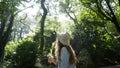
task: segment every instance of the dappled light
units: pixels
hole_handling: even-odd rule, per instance
[[[68,68],[71,66],[71,68],[112,68],[116,67],[120,68],[120,0],[0,0],[0,68],[59,68],[63,68],[67,66],[67,62],[62,62],[64,61],[68,61]],[[59,66],[62,65],[63,63],[63,67]]]

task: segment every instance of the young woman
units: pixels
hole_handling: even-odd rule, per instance
[[[75,61],[76,63],[76,56],[74,51],[70,44],[70,35],[67,33],[63,34],[61,34],[57,35],[55,49],[55,58],[57,59],[53,59],[53,57],[50,57],[48,60],[48,62],[56,64],[58,68],[76,68]]]

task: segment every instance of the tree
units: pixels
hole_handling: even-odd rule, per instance
[[[91,10],[97,14],[98,14],[98,15],[101,19],[105,21],[109,21],[114,24],[118,33],[120,33],[120,22],[119,24],[120,20],[120,16],[119,18],[120,13],[119,12],[120,6],[119,5],[120,1],[118,0],[88,0],[90,1],[86,0],[81,0],[81,3],[87,8]]]
[[[79,14],[83,7],[80,5],[78,0],[73,1],[75,0],[62,0],[64,1],[60,1],[61,12],[62,10],[63,13],[67,13],[66,14],[75,24],[76,26],[79,22],[77,18],[78,13]]]
[[[79,24],[82,23],[80,22],[79,16],[81,12],[80,11],[84,10],[84,7],[80,4],[78,0],[76,0],[74,1],[74,0],[62,0],[62,1],[60,1],[61,12],[65,13],[67,17],[68,16],[74,22],[76,28],[75,29],[77,29],[76,34],[77,34],[77,41],[78,41],[78,39],[80,39],[81,38],[80,32],[82,28],[85,28],[81,26]],[[73,47],[76,50],[77,53],[80,49],[79,45],[77,44],[77,42],[76,42],[76,44],[75,43],[73,44],[75,46]],[[72,31],[72,29],[71,29],[72,32],[76,30],[74,30]],[[77,45],[76,44],[77,44]]]
[[[111,65],[120,64],[120,63],[119,59],[120,60],[118,56],[120,56],[119,53],[120,45],[119,47],[120,42],[113,37],[108,34],[111,32],[106,32],[106,28],[104,27],[108,27],[107,26],[103,24],[107,22],[103,22],[102,23],[101,18],[98,17],[96,13],[95,13],[89,9],[87,9],[80,12],[82,13],[78,16],[80,16],[79,18],[81,19],[79,24],[77,25],[79,26],[75,26],[73,32],[72,31],[73,38],[72,43],[74,46],[77,45],[77,48],[74,50],[78,50],[76,52],[79,59],[79,55],[80,57],[81,55],[80,53],[83,48],[87,49],[90,54],[91,57],[94,64],[94,65],[98,66],[99,65]],[[112,23],[111,27],[113,25]],[[116,60],[116,64],[115,62]],[[110,54],[111,53],[113,54]]]
[[[4,50],[5,46],[8,41],[10,35],[12,31],[11,32],[12,28],[14,19],[14,13],[16,10],[15,5],[17,5],[16,1],[3,1],[1,2],[0,3],[0,10],[1,8],[0,13],[0,20],[1,20],[0,24],[1,22],[0,27],[0,61],[1,63],[4,55]],[[6,22],[9,21],[9,23]]]
[[[41,6],[43,10],[43,14],[42,17],[40,21],[41,25],[41,30],[40,28],[41,32],[41,39],[40,50],[43,51],[44,41],[44,26],[45,20],[47,13],[47,9],[46,9],[44,4],[45,0],[41,0]]]
[[[70,18],[75,23],[74,30],[72,30],[73,39],[72,42],[73,45],[78,57],[79,57],[79,54],[82,48],[86,48],[89,52],[91,56],[94,59],[92,59],[95,64],[98,65],[101,63],[110,64],[117,64],[113,62],[117,59],[117,63],[119,63],[119,61],[118,57],[114,56],[114,60],[110,60],[112,59],[108,56],[112,56],[110,54],[105,56],[107,50],[108,53],[109,51],[113,53],[115,55],[119,56],[118,54],[120,53],[116,51],[120,50],[119,49],[114,51],[111,50],[117,46],[115,45],[119,45],[119,43],[116,39],[115,36],[118,35],[119,37],[118,31],[119,33],[119,29],[117,32],[113,29],[117,26],[114,27],[115,23],[114,24],[113,18],[114,20],[116,19],[111,16],[110,18],[108,14],[108,11],[110,15],[113,15],[109,9],[111,9],[104,3],[108,0],[86,0],[74,1],[73,3],[73,0],[63,0],[62,2],[61,0],[62,11],[64,11]],[[114,3],[113,1],[109,1],[111,7],[114,12],[115,15],[118,22],[116,23],[119,23],[119,14],[118,10],[119,10],[119,6],[115,4],[116,5],[111,5],[112,2],[112,4]],[[100,8],[98,8],[95,1],[98,1],[99,3]],[[79,8],[81,12],[77,12]],[[94,58],[98,57],[100,60]],[[100,13],[99,9],[100,11],[101,9],[102,13]],[[116,42],[118,43],[113,43],[112,41]],[[76,8],[77,10],[77,11],[75,10]],[[110,19],[110,20],[108,19],[109,17]],[[111,49],[109,48],[110,46],[111,48]],[[106,57],[107,59],[107,60],[105,59]],[[116,0],[115,2],[117,2]],[[81,8],[82,6],[82,10]],[[117,7],[118,9],[116,9]],[[102,14],[103,12],[103,16]],[[112,46],[113,45],[115,46]],[[105,63],[106,62],[108,63]]]
[[[4,49],[7,43],[10,39],[10,34],[11,36],[12,29],[14,22],[15,16],[20,12],[23,10],[27,9],[26,8],[21,10],[17,10],[19,9],[15,6],[19,6],[21,4],[21,0],[16,0],[18,1],[14,0],[2,0],[0,3],[0,62],[2,62],[4,57]]]

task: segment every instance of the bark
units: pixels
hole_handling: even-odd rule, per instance
[[[41,24],[41,39],[40,50],[43,51],[44,41],[44,25],[47,14],[47,10],[44,4],[45,0],[41,0],[41,6],[43,10],[43,14],[40,22]]]
[[[11,16],[10,18],[10,22],[7,29],[4,33],[0,38],[0,62],[3,62],[4,54],[4,49],[9,39],[9,37],[12,31],[13,22],[14,20],[14,16]]]
[[[1,41],[0,46],[0,63],[4,62],[3,61],[4,53],[4,46],[2,45],[3,43]]]
[[[8,26],[7,30],[4,34],[4,40],[6,46],[6,42],[7,43],[9,38],[12,31],[12,27],[14,22],[14,17],[15,16],[11,15],[10,20],[10,22]]]
[[[0,63],[3,62],[4,49],[4,45],[2,44],[4,44],[3,41],[3,35],[6,24],[6,21],[4,17],[2,15],[0,18],[1,18],[0,31]],[[0,14],[4,14],[4,10],[2,8]],[[1,3],[3,6],[1,7],[4,7],[4,3],[2,1]]]

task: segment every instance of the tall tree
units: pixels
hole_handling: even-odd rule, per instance
[[[41,29],[41,39],[40,50],[43,51],[44,41],[44,27],[45,21],[47,14],[47,10],[44,4],[45,0],[41,0],[41,6],[43,10],[43,12],[41,20],[40,21],[41,27],[40,31]]]
[[[12,28],[14,23],[14,19],[17,14],[23,10],[17,10],[19,9],[15,6],[19,6],[21,2],[21,0],[1,0],[0,5],[0,64],[3,60],[4,56],[4,49],[7,43],[10,39],[11,31],[12,33]]]
[[[118,33],[120,34],[120,25],[119,21],[120,23],[119,19],[120,21],[119,13],[120,15],[119,11],[120,7],[119,6],[120,1],[118,0],[81,0],[81,2],[85,7],[90,9],[95,12],[95,13],[99,15],[100,18],[101,16],[101,19],[107,21],[111,21],[111,24],[112,22],[115,26]]]
[[[14,2],[16,1],[6,1],[2,0],[4,1],[0,2],[0,10],[1,8],[0,13],[0,21],[1,19],[0,26],[0,61],[1,63],[4,56],[4,50],[5,46],[7,43],[9,39],[9,37],[12,31],[12,28],[14,20],[14,13],[16,9],[15,6],[17,3]]]
[[[61,11],[64,13],[74,22],[76,29],[78,29],[78,31],[76,31],[77,36],[78,34],[77,39],[80,39],[81,37],[80,32],[79,32],[82,28],[82,27],[78,25],[81,23],[79,17],[79,13],[80,15],[81,10],[85,9],[84,8],[79,2],[78,0],[61,0],[63,1],[60,0],[60,3]],[[77,51],[76,52],[81,49],[80,48],[80,47],[74,44],[73,48]],[[72,30],[72,29],[71,28],[71,30]]]

